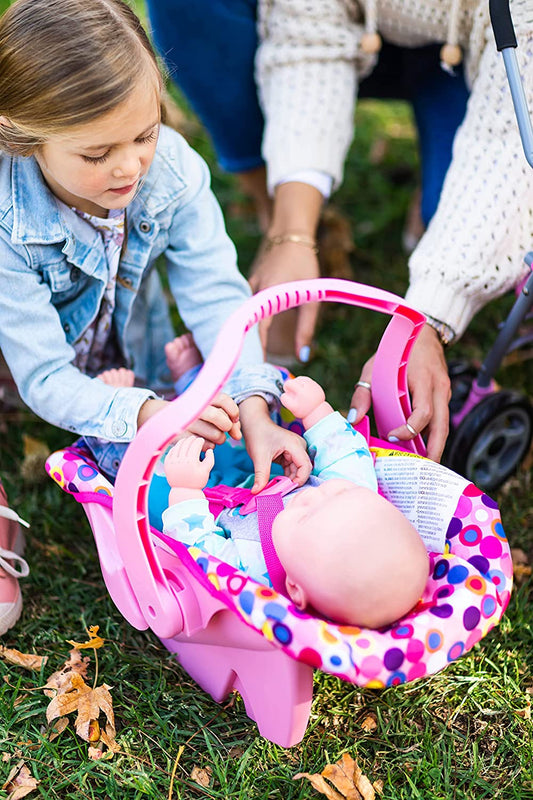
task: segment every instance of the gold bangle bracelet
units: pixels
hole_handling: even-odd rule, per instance
[[[445,347],[455,339],[455,332],[449,325],[427,314],[425,314],[427,324],[435,330],[440,340],[441,344]]]
[[[275,246],[290,242],[298,244],[312,249],[316,255],[318,252],[318,248],[315,240],[309,237],[293,233],[289,233],[272,236],[266,236],[265,251],[267,252]]]

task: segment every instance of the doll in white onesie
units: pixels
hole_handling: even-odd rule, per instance
[[[282,590],[298,608],[311,610],[336,622],[377,628],[392,623],[410,610],[420,598],[428,578],[428,559],[425,547],[417,531],[400,511],[378,493],[372,458],[364,437],[327,403],[322,388],[310,378],[300,377],[285,382],[282,404],[303,421],[309,454],[313,462],[313,472],[304,487],[296,487],[282,498],[283,506],[271,524],[271,541],[283,575]],[[169,508],[163,513],[164,533],[190,546],[195,546],[245,571],[258,581],[271,585],[260,536],[257,511],[242,515],[242,507],[224,509],[215,520],[203,491],[214,462],[213,452],[208,450],[200,461],[203,439],[193,436],[180,440],[166,455],[164,468],[171,487]]]

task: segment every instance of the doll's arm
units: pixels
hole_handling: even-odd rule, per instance
[[[166,456],[164,463],[165,474],[172,488],[169,497],[169,505],[162,514],[164,533],[188,546],[197,547],[239,569],[245,569],[235,542],[218,526],[209,508],[208,502],[202,490],[206,484],[214,462],[214,455],[211,449],[206,451],[204,461],[199,461],[204,439],[196,436],[187,436],[176,443]]]
[[[180,439],[167,454],[164,461],[164,468],[167,479],[171,487],[169,498],[170,506],[185,500],[204,498],[203,489],[207,483],[214,461],[214,455],[212,449],[207,449],[203,462],[199,459],[205,440],[193,435]]]
[[[313,458],[313,475],[325,480],[335,478],[348,480],[360,486],[365,486],[373,491],[377,491],[377,481],[372,457],[367,443],[362,434],[353,428],[339,412],[334,412],[321,420],[304,434],[309,451]]]
[[[284,391],[281,397],[282,404],[297,417],[301,419],[306,431],[319,421],[335,411],[331,405],[325,401],[325,394],[321,386],[314,380],[306,376],[301,376],[287,380],[284,385]]]

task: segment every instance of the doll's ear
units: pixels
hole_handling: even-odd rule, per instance
[[[293,603],[298,609],[303,610],[307,607],[308,603],[307,595],[302,587],[287,576],[285,585],[286,591],[289,597]]]

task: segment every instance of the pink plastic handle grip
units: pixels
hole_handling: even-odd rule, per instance
[[[401,298],[383,290],[349,281],[325,278],[281,284],[250,297],[225,323],[207,360],[191,386],[181,395],[145,423],[129,446],[117,475],[114,494],[114,520],[118,547],[133,589],[147,623],[160,638],[171,638],[182,631],[183,620],[177,597],[172,591],[155,555],[151,541],[147,505],[149,483],[156,461],[172,439],[194,422],[225,383],[237,363],[246,332],[262,319],[310,302],[339,302],[390,314],[392,318],[383,335],[376,354],[372,379],[372,400],[378,432],[382,435],[405,422],[411,411],[407,387],[407,362],[410,351],[426,317],[405,304]],[[405,445],[415,452],[425,454],[425,447],[420,436]]]

